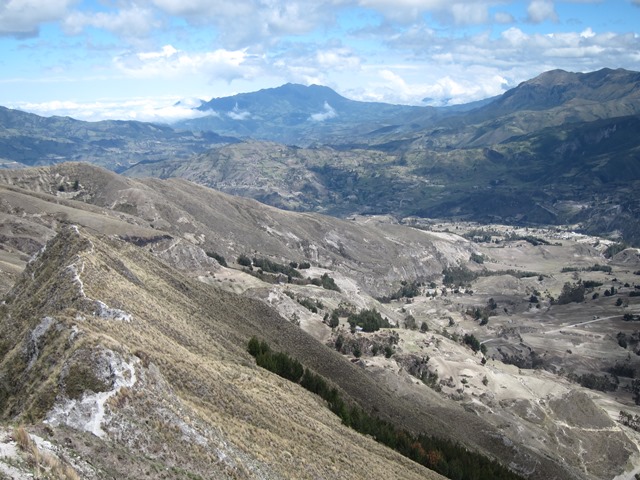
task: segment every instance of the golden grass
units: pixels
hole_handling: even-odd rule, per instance
[[[50,453],[40,451],[37,445],[23,426],[20,426],[14,429],[13,438],[21,451],[26,455],[27,462],[34,471],[35,478],[44,478],[54,480],[81,480],[80,476],[73,467]]]

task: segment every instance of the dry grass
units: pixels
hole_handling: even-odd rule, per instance
[[[27,463],[32,467],[35,478],[53,480],[80,480],[81,478],[72,466],[67,463],[62,461],[51,453],[41,451],[24,427],[21,426],[14,429],[13,438],[16,442],[19,448],[24,453]]]

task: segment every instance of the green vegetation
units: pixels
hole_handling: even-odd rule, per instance
[[[480,254],[478,254],[474,252],[475,253],[472,253],[470,257],[470,261],[480,264],[483,264],[485,259],[484,255]]]
[[[502,465],[476,452],[471,451],[459,444],[443,439],[430,436],[423,433],[416,435],[399,428],[375,415],[368,412],[358,405],[345,402],[336,388],[330,386],[324,378],[305,368],[296,360],[283,353],[273,352],[265,342],[254,337],[249,341],[248,352],[255,357],[258,365],[296,383],[325,400],[328,408],[340,418],[343,424],[395,450],[406,457],[454,480],[518,480],[523,478]]]
[[[237,263],[242,266],[245,267],[251,267],[252,265],[251,259],[246,255],[242,254],[240,254],[237,259]]]
[[[574,302],[579,303],[584,301],[585,288],[584,284],[580,282],[573,284],[568,282],[564,284],[563,289],[557,301],[558,305],[562,305]]]
[[[110,386],[98,378],[97,377],[88,364],[74,363],[69,369],[67,374],[64,380],[65,384],[65,389],[67,396],[71,399],[80,399],[85,391],[90,391],[95,393],[102,392],[109,390]]]
[[[486,347],[482,344],[480,342],[473,334],[465,334],[463,337],[463,343],[470,346],[473,351],[476,352],[481,351],[482,355],[486,353]]]
[[[510,269],[506,270],[497,270],[495,271],[483,270],[478,276],[486,277],[495,276],[509,275],[518,278],[529,278],[538,276],[539,277],[543,277],[538,273],[529,271],[525,271]]]
[[[506,236],[505,240],[512,241],[523,240],[535,246],[542,245],[550,245],[550,242],[540,238],[529,235],[523,236],[513,233]]]
[[[634,415],[628,412],[624,411],[620,411],[618,421],[621,424],[631,428],[636,431],[640,432],[640,415]]]
[[[370,310],[366,309],[358,313],[349,315],[348,320],[352,330],[355,331],[356,327],[360,327],[365,332],[373,332],[378,330],[381,328],[391,328],[387,318],[383,318],[381,314],[375,309]]]
[[[476,229],[472,229],[462,235],[463,237],[468,239],[476,243],[491,243],[492,239],[492,236],[503,236],[500,232],[494,230]]]
[[[580,268],[581,267],[563,267],[561,270],[562,273],[577,272],[581,271],[586,272],[595,272],[599,271],[607,273],[611,273],[613,268],[607,265],[595,264],[593,266]]]
[[[415,330],[417,329],[417,322],[414,316],[409,314],[405,317],[404,321],[405,327],[406,329]]]
[[[253,257],[253,266],[260,269],[265,272],[272,273],[279,273],[295,278],[301,278],[302,275],[294,268],[289,265],[285,265],[277,263],[265,258],[259,258]]]
[[[604,392],[612,391],[616,391],[618,387],[618,381],[616,377],[610,377],[606,375],[598,375],[591,373],[581,375],[571,374],[567,375],[570,380],[580,384],[583,387]]]
[[[388,303],[393,300],[398,300],[402,298],[413,298],[420,295],[420,289],[421,283],[416,281],[408,282],[404,280],[401,283],[401,287],[395,292],[387,296],[380,297],[376,298],[383,303]]]
[[[474,280],[478,277],[478,274],[469,270],[469,269],[463,266],[458,266],[454,267],[450,267],[443,270],[443,284],[447,285],[458,286],[462,286],[470,284]]]
[[[617,254],[618,253],[628,248],[626,244],[622,243],[617,243],[610,245],[603,253],[606,258],[610,258]]]
[[[226,260],[223,256],[215,252],[209,251],[205,253],[210,257],[215,259],[220,265],[224,267],[228,267]]]
[[[304,371],[302,364],[298,361],[281,352],[272,352],[266,341],[259,341],[256,337],[252,337],[248,345],[248,352],[255,357],[257,364],[263,368],[275,373],[284,378],[297,383],[303,375]]]
[[[339,325],[339,318],[338,313],[334,310],[328,319],[328,323],[329,327],[333,329]]]
[[[297,302],[309,310],[313,313],[318,313],[318,310],[324,309],[324,305],[321,301],[304,297],[305,298],[297,298]]]
[[[341,291],[335,282],[333,278],[326,273],[324,273],[319,279],[315,279],[311,280],[311,283],[318,286],[322,286],[324,289],[331,290],[339,292]]]

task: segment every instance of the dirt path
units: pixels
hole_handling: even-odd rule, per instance
[[[602,317],[591,320],[568,325],[552,330],[547,331],[541,333],[548,334],[557,333],[567,328],[575,327],[593,323],[620,317],[623,315],[614,315],[612,316]]]
[[[611,319],[616,318],[622,317],[622,315],[614,315],[610,316],[602,317],[587,321],[580,322],[563,326],[549,331],[542,332],[543,335],[558,333],[568,328],[576,327],[593,323]],[[484,344],[501,339],[500,337],[496,337],[481,341],[480,344]]]

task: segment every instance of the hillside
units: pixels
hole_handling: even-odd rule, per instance
[[[31,430],[58,446],[57,455],[73,465],[83,478],[139,478],[145,475],[160,478],[288,478],[294,469],[298,478],[342,478],[346,470],[355,478],[366,478],[373,474],[409,478],[441,478],[341,425],[310,393],[254,366],[244,348],[251,335],[259,334],[281,344],[292,335],[298,345],[312,341],[261,303],[191,281],[148,255],[140,248],[109,237],[96,237],[74,227],[66,227],[29,266],[2,306],[0,365],[4,381],[0,393],[0,413],[5,420],[35,423]],[[353,370],[349,362],[327,349],[324,356]]]
[[[5,109],[0,112],[0,141],[6,166],[41,165],[83,159],[133,177],[179,177],[235,195],[247,196],[266,204],[289,210],[324,213],[344,218],[354,215],[391,215],[398,219],[412,216],[529,225],[572,225],[588,234],[608,235],[633,245],[640,244],[637,191],[638,173],[638,120],[640,112],[639,72],[605,69],[595,72],[575,73],[558,70],[547,72],[485,102],[441,109],[358,102],[346,99],[327,87],[289,84],[276,88],[210,100],[199,107],[212,114],[180,126],[198,131],[194,133],[138,122],[80,122],[70,119],[44,118]],[[238,135],[244,142],[219,135]]]
[[[375,222],[359,223],[316,214],[288,212],[269,207],[252,200],[228,195],[178,179],[129,179],[90,165],[78,163],[33,169],[0,171],[0,183],[54,195],[55,205],[31,205],[33,200],[20,199],[21,191],[11,191],[17,198],[12,201],[6,192],[6,206],[28,212],[28,217],[19,219],[22,223],[31,216],[35,221],[44,222],[37,212],[58,208],[58,204],[68,205],[75,213],[67,213],[65,221],[85,225],[85,205],[107,208],[107,215],[137,226],[145,232],[152,232],[157,236],[167,233],[176,237],[184,237],[205,251],[216,252],[231,260],[242,254],[265,256],[282,263],[306,260],[352,276],[371,294],[383,295],[400,286],[400,282],[408,278],[428,279],[440,274],[443,268],[470,256],[469,243],[445,234],[434,234],[397,225],[379,224]],[[78,180],[78,191],[59,192],[59,185],[71,185]],[[98,230],[107,233],[121,233],[107,224]],[[52,213],[51,227],[55,228],[59,216]]]
[[[240,478],[287,478],[300,464],[311,465],[300,477],[341,478],[346,470],[355,478],[370,478],[371,472],[388,470],[401,479],[430,474],[344,428],[317,397],[256,367],[244,349],[253,335],[295,358],[339,388],[343,395],[401,428],[451,439],[498,460],[533,479],[594,479],[633,470],[639,435],[615,422],[620,410],[639,413],[625,387],[632,380],[624,377],[615,396],[579,387],[565,372],[604,371],[632,351],[616,346],[618,329],[633,338],[633,323],[620,319],[573,329],[570,337],[562,328],[596,312],[605,319],[617,317],[620,308],[607,296],[572,306],[552,306],[549,300],[578,275],[616,286],[627,312],[638,312],[638,301],[628,296],[638,253],[629,249],[612,264],[615,280],[601,272],[579,273],[578,268],[602,262],[606,241],[543,230],[527,234],[547,240],[534,246],[523,240],[525,232],[494,226],[495,243],[483,245],[445,231],[467,232],[464,224],[407,227],[383,218],[360,217],[345,221],[319,215],[280,211],[247,199],[228,196],[181,180],[132,180],[84,163],[2,172],[2,271],[18,277],[0,310],[2,373],[6,379],[0,403],[4,419],[23,418],[31,431],[52,442],[88,478],[97,478],[166,471],[169,478],[189,478],[209,472]],[[301,278],[334,278],[337,290],[240,265],[234,260],[241,253],[286,265],[290,261],[311,263]],[[374,308],[388,318],[392,326],[375,332],[350,333],[348,314]],[[465,265],[479,276],[459,289],[444,283],[443,271],[451,265]],[[501,307],[484,327],[465,311],[487,303],[493,297]],[[76,400],[88,389],[86,405],[108,397],[104,417],[89,417]],[[461,341],[470,332],[487,343],[486,357]],[[386,304],[371,295],[388,295],[401,287],[403,295]],[[530,368],[530,349],[537,351],[544,368]],[[226,256],[228,268],[204,253],[211,249]],[[328,327],[328,317],[340,310],[338,327]],[[538,311],[528,302],[538,289],[541,303]],[[59,184],[73,185],[78,180],[78,190],[59,191]],[[484,264],[471,260],[481,254]],[[560,272],[568,264],[577,269]]]
[[[527,135],[515,135],[509,140],[487,147],[448,149],[416,141],[400,150],[314,148],[303,149],[262,142],[246,142],[215,149],[186,161],[174,160],[139,164],[122,173],[135,178],[150,176],[164,178],[179,177],[232,194],[254,198],[264,203],[291,210],[320,212],[343,217],[356,214],[387,214],[399,217],[450,218],[486,222],[497,222],[521,225],[576,224],[590,234],[614,234],[633,244],[640,243],[639,211],[636,185],[640,180],[638,165],[639,146],[636,133],[640,127],[640,116],[626,116],[545,128]]]
[[[66,117],[44,117],[16,110],[0,107],[0,167],[8,166],[14,168],[19,165],[33,166],[54,164],[66,161],[87,161],[117,171],[144,160],[158,160],[172,158],[184,158],[217,145],[238,141],[231,138],[225,138],[211,132],[194,133],[190,132],[178,132],[167,126],[133,121],[113,121],[85,122]]]

